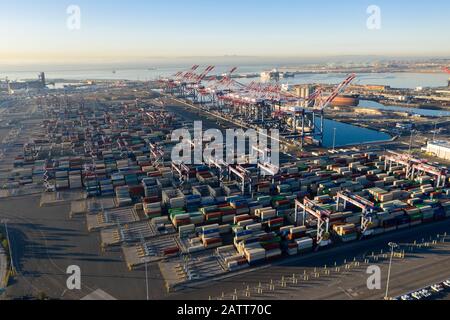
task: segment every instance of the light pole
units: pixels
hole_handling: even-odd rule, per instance
[[[413,137],[413,130],[411,130],[410,142],[409,147],[409,153],[410,155],[412,151]]]
[[[409,154],[411,155],[413,152],[413,143],[417,142],[414,140],[418,135],[420,132],[421,131],[413,130],[413,129],[409,132],[411,132],[409,146]]]
[[[149,301],[149,289],[148,272],[148,261],[147,257],[143,257],[145,258],[142,258],[144,262],[145,266],[145,270],[146,286],[146,300]],[[140,234],[143,247],[145,244],[144,236],[143,236],[141,232]]]
[[[146,285],[146,300],[149,301],[149,289],[148,272],[148,263],[147,258],[144,258],[145,265],[145,269]]]
[[[436,119],[433,133],[433,143],[436,139],[437,127],[437,121]]]
[[[388,300],[389,298],[388,296],[389,292],[389,284],[390,280],[392,263],[394,254],[394,249],[398,247],[398,244],[391,242],[388,244],[391,249],[390,264],[389,262],[388,276],[387,280],[385,298],[383,299]]]
[[[9,235],[7,223],[8,223],[8,219],[3,219],[2,222],[3,222],[5,226],[5,230],[8,244],[9,254],[10,258],[11,270],[13,274],[15,273],[15,269],[14,264],[13,257]]]
[[[333,151],[335,151],[336,139],[336,132],[337,128],[334,128],[333,132],[334,130],[333,139]]]

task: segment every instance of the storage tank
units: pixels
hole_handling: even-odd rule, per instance
[[[341,95],[337,97],[332,101],[331,106],[358,106],[359,104],[359,96],[355,95]]]

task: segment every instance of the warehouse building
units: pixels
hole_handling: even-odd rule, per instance
[[[449,160],[450,160],[450,142],[448,141],[434,141],[432,142],[428,142],[427,149],[427,153],[429,153],[433,154],[442,159]]]

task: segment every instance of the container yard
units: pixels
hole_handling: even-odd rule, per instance
[[[39,128],[34,130],[29,142],[23,145],[23,155],[14,163],[15,175],[25,186],[32,184],[43,192],[40,206],[70,204],[70,216],[74,219],[85,214],[86,230],[100,235],[99,248],[106,252],[118,249],[123,253],[124,265],[131,271],[149,264],[157,264],[169,290],[176,290],[192,282],[204,281],[285,260],[295,256],[307,258],[310,254],[331,247],[364,240],[430,223],[437,223],[450,217],[450,194],[448,169],[435,163],[400,151],[366,151],[355,149],[342,153],[305,152],[305,157],[282,157],[279,167],[275,168],[265,163],[251,164],[249,156],[246,163],[236,164],[206,159],[204,164],[192,165],[172,161],[171,154],[176,144],[169,139],[172,131],[181,127],[191,131],[194,125],[180,114],[168,110],[169,103],[164,99],[132,100],[116,102],[94,101],[74,95],[59,103],[50,100],[43,107],[46,116]],[[291,138],[284,137],[283,143],[291,143]]]

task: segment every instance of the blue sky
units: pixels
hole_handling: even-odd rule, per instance
[[[446,0],[423,1],[387,0],[304,1],[300,0],[229,0],[225,1],[209,0],[93,0],[42,0],[38,1],[24,0],[13,0],[0,4],[0,58],[2,62],[25,60],[121,60],[157,57],[208,56],[238,55],[243,56],[316,56],[339,55],[407,55],[450,56],[450,21],[448,17],[450,2]],[[74,4],[81,8],[81,31],[71,31],[66,27],[67,7]],[[367,7],[373,4],[381,8],[381,30],[370,30],[366,28]]]

